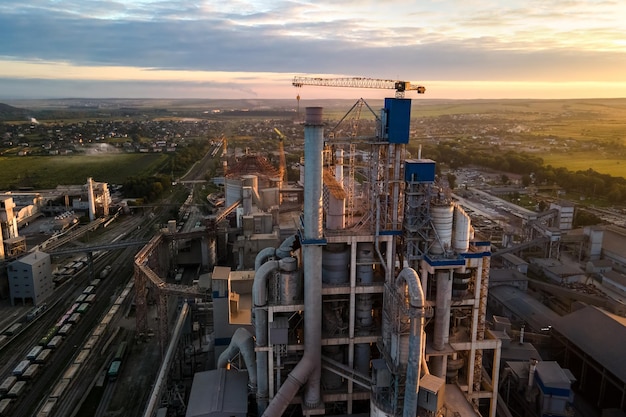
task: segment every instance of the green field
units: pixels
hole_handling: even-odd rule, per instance
[[[626,99],[530,100],[501,100],[413,101],[412,117],[421,120],[422,126],[430,127],[430,137],[464,141],[470,136],[473,140],[491,146],[496,142],[500,152],[526,152],[542,158],[546,165],[566,168],[571,171],[585,171],[591,169],[604,174],[626,178]]]
[[[466,146],[477,149],[481,146],[503,152],[526,152],[541,157],[547,165],[566,168],[572,171],[592,169],[598,172],[615,176],[626,177],[626,99],[592,99],[552,100],[525,99],[515,100],[433,100],[413,97],[411,114],[413,121],[411,143],[436,143],[453,140],[458,146]],[[300,100],[298,117],[294,116],[295,100],[101,100],[97,108],[85,110],[80,100],[63,100],[32,100],[13,104],[37,110],[37,119],[46,120],[46,116],[54,116],[51,121],[58,121],[60,116],[56,111],[71,119],[83,117],[114,118],[145,120],[177,120],[197,117],[226,123],[230,144],[249,147],[256,152],[264,152],[271,144],[272,131],[254,131],[250,134],[235,133],[234,123],[250,123],[251,119],[277,120],[287,126],[303,117],[305,106],[323,106],[326,129],[330,130],[345,116],[338,135],[350,133],[355,125],[359,135],[374,134],[372,110],[377,116],[383,104],[382,100],[369,100],[357,111],[356,100]],[[47,187],[76,182],[90,176],[99,181],[120,182],[129,176],[155,172],[166,161],[163,155],[118,154],[111,156],[58,156],[1,158],[0,189],[34,186]],[[220,109],[221,113],[211,114],[212,109]],[[5,150],[5,155],[20,149]],[[276,113],[263,113],[267,108]],[[241,109],[250,109],[246,111],[230,112]],[[358,117],[363,123],[355,123]],[[147,142],[152,138],[140,138]]]
[[[126,178],[139,175],[156,173],[166,163],[168,156],[161,154],[134,154],[113,154],[93,156],[89,155],[16,157],[0,157],[0,189],[16,189],[22,187],[33,187],[39,189],[54,188],[58,185],[77,184],[84,183],[89,176],[96,181],[118,184],[124,182]]]
[[[565,167],[572,171],[585,171],[590,168],[600,173],[607,174],[617,177],[622,177],[626,178],[626,161],[621,158],[611,158],[607,156],[599,155],[590,156],[588,153],[580,152],[562,154],[551,154],[542,156],[545,165],[551,165],[554,167]]]

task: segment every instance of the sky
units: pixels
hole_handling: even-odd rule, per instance
[[[427,87],[423,98],[473,99],[508,98],[587,98],[626,97],[626,1],[620,0],[219,0],[1,0],[0,5],[0,98],[214,98],[251,99],[294,98],[299,94],[303,99],[334,98],[380,98],[394,95],[388,90],[310,86],[295,88],[291,83],[294,76],[331,78],[356,77],[409,81]]]

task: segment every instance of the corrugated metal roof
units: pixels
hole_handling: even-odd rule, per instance
[[[560,317],[559,315],[536,299],[530,296],[526,293],[512,286],[503,285],[495,287],[489,289],[489,296],[495,298],[528,324],[534,331],[539,331],[540,329],[554,324]]]
[[[248,372],[229,371],[222,368],[215,370],[195,373],[186,413],[186,417],[201,417],[246,416],[247,412],[247,388]]]
[[[545,385],[554,388],[562,388],[569,389],[571,384],[570,380],[557,362],[551,361],[539,361],[536,366],[536,371],[539,376]]]
[[[623,348],[626,344],[626,319],[604,311],[594,306],[587,306],[586,308],[579,310],[561,318],[554,323],[554,329],[568,339],[580,349],[610,371],[624,383],[626,383],[626,362],[624,356]]]

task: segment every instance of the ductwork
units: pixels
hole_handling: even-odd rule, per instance
[[[424,303],[425,298],[417,272],[411,268],[405,267],[398,276],[396,282],[396,289],[403,292],[402,289],[403,282],[407,284],[410,300],[410,305],[414,310],[416,314],[411,315],[410,323],[409,346],[403,414],[404,417],[413,417],[417,415],[417,402],[421,369],[422,349],[423,344],[422,339],[425,312]]]
[[[284,240],[280,246],[276,250],[276,257],[280,259],[285,258],[291,256],[292,252],[300,247],[298,237],[297,235],[292,235]]]
[[[284,240],[278,248],[271,247],[265,248],[258,253],[255,259],[255,276],[253,284],[253,301],[254,307],[263,307],[267,305],[268,299],[268,287],[267,283],[270,275],[283,266],[281,260],[290,256],[292,251],[299,247],[298,237],[294,235]],[[257,355],[256,365],[257,385],[257,401],[260,414],[261,414],[267,405],[269,393],[268,384],[268,351],[260,350]],[[256,343],[258,347],[266,347],[268,342],[267,325],[267,311],[264,309],[255,309],[254,316]],[[267,261],[271,258],[279,258],[279,260]]]
[[[281,416],[300,388],[306,384],[303,401],[306,407],[316,408],[321,402],[320,382],[321,378],[321,312],[322,298],[321,291],[322,274],[321,270],[323,229],[322,220],[322,163],[323,137],[322,108],[309,106],[306,110],[305,127],[305,148],[304,152],[306,160],[305,168],[303,236],[304,300],[304,355],[289,375],[263,414],[263,417],[276,417]]]
[[[254,342],[252,334],[246,328],[238,328],[233,335],[230,343],[226,350],[220,354],[217,364],[217,368],[226,368],[229,362],[237,353],[241,353],[248,371],[250,384],[254,390],[257,386],[257,376],[256,361],[254,349]]]
[[[257,401],[259,412],[263,411],[267,404],[269,392],[268,387],[268,352],[263,349],[267,346],[268,340],[267,326],[268,316],[267,310],[258,307],[266,307],[268,299],[268,288],[267,284],[270,274],[276,272],[279,266],[279,261],[267,261],[256,270],[253,285],[253,304],[255,308],[255,320],[256,346],[262,349],[257,352]]]
[[[291,256],[291,253],[298,248],[299,248],[299,244],[297,235],[292,235],[284,240],[279,247],[280,248],[269,247],[262,249],[257,255],[255,259],[255,271],[264,263],[270,258],[274,258],[282,259]]]

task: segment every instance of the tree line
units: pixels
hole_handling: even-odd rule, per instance
[[[546,165],[541,157],[522,152],[507,151],[502,153],[494,152],[494,149],[470,149],[460,148],[454,143],[440,143],[425,149],[432,159],[447,165],[452,169],[471,166],[479,166],[499,171],[517,174],[522,176],[522,185],[527,186],[533,183],[537,185],[557,185],[567,192],[575,192],[595,198],[601,197],[613,204],[626,204],[626,178],[599,173],[591,168],[585,170],[571,171],[566,168]]]

